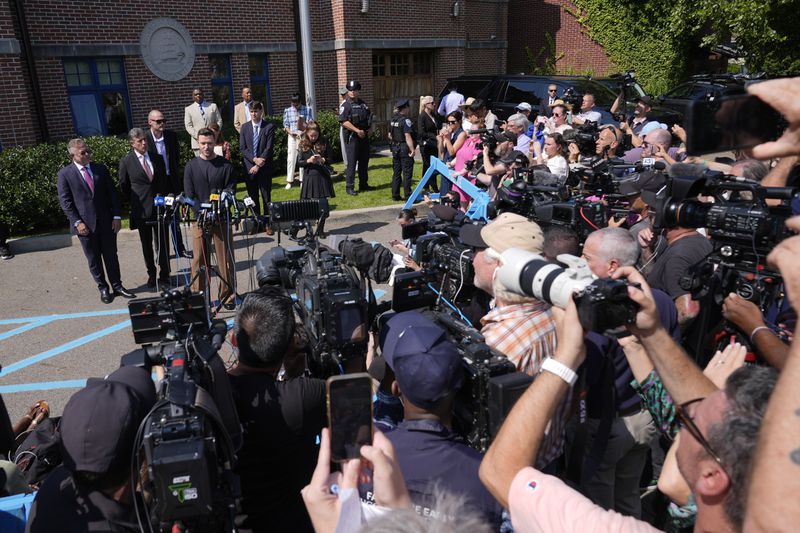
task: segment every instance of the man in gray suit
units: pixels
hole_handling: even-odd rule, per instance
[[[185,108],[184,122],[186,131],[190,134],[192,146],[196,156],[199,156],[198,132],[204,128],[215,122],[222,128],[222,117],[215,103],[210,103],[205,101],[202,89],[195,88],[192,94],[194,102]]]

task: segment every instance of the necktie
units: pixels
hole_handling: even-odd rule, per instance
[[[140,159],[143,167],[148,178],[151,183],[153,180],[153,174],[144,156],[141,156]]]
[[[198,105],[200,112],[201,116],[204,117],[204,112],[202,104],[198,104]]]
[[[83,167],[82,170],[83,177],[85,181],[89,187],[93,195],[94,191],[94,187],[93,180],[91,176],[88,171],[87,167]]]
[[[157,150],[159,154],[163,157],[167,171],[167,175],[169,175],[169,163],[168,158],[165,147],[165,142],[163,137],[156,141]]]
[[[257,145],[258,141],[259,129],[259,125],[254,125],[253,144],[254,150]]]

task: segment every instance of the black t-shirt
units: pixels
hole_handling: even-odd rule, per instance
[[[302,377],[280,382],[265,374],[230,375],[234,398],[244,434],[244,443],[238,454],[237,472],[241,478],[243,518],[239,522],[242,527],[256,531],[314,531],[299,492],[310,480],[316,465],[318,450],[317,437],[326,423],[326,393],[324,380]]]
[[[125,505],[110,498],[101,492],[87,489],[77,484],[70,471],[65,466],[59,466],[46,478],[39,491],[33,504],[26,528],[27,533],[50,533],[56,531],[72,532],[85,531],[120,532],[140,532],[133,506]]]
[[[690,292],[680,287],[680,279],[688,273],[689,268],[697,264],[707,256],[714,249],[707,238],[699,234],[690,234],[675,241],[670,245],[654,260],[653,269],[647,277],[647,281],[650,286],[662,290],[675,299]]]
[[[235,189],[236,180],[232,165],[223,157],[217,156],[210,160],[205,160],[197,156],[186,164],[184,171],[184,189],[187,197],[195,199],[197,203],[195,210],[200,208],[199,203],[208,201],[212,190],[222,191],[226,189]]]

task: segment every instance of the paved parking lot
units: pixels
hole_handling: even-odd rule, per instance
[[[0,365],[0,390],[13,422],[23,415],[31,404],[40,399],[48,400],[54,415],[60,414],[70,395],[85,384],[86,378],[106,375],[118,367],[121,356],[138,347],[134,342],[127,311],[127,300],[118,298],[110,305],[102,304],[79,244],[53,250],[18,253],[14,259],[0,263]],[[326,226],[327,233],[360,236],[368,241],[386,242],[401,235],[394,222],[399,206],[384,208],[333,213]],[[144,285],[147,277],[136,232],[125,231],[120,234],[118,245],[123,284],[142,298],[157,295]],[[248,259],[248,249],[243,235],[235,235],[235,241],[238,285],[240,294],[251,289],[250,274],[254,266]],[[261,234],[251,240],[251,255],[256,260],[268,249],[276,245],[278,239]],[[188,279],[189,261],[185,259],[178,262],[172,258],[172,269],[181,280]],[[230,319],[235,315],[233,311],[221,313],[220,317]]]

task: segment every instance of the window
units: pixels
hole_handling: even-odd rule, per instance
[[[693,84],[689,83],[685,83],[687,84],[680,85],[667,93],[665,95],[666,98],[671,98],[682,99],[689,98],[693,92]]]
[[[232,124],[234,108],[233,88],[230,63],[230,57],[226,55],[209,55],[209,60],[210,74],[212,86],[212,100],[217,106],[222,116],[223,124]]]
[[[506,102],[516,103],[527,102],[531,104],[538,104],[540,100],[540,97],[536,95],[538,86],[541,85],[533,81],[519,80],[509,80],[504,100]]]
[[[272,115],[273,113],[270,88],[269,83],[269,64],[267,55],[248,55],[251,95],[253,100],[257,100],[263,103],[267,114]]]
[[[130,125],[130,107],[123,63],[121,59],[79,59],[64,61],[65,78],[75,132],[80,136],[99,135],[122,135],[128,132]]]

